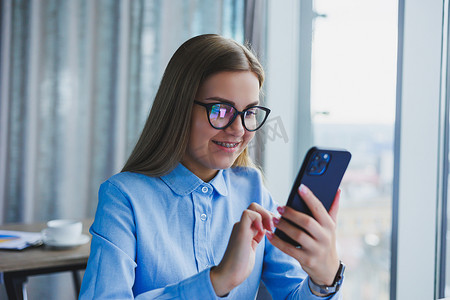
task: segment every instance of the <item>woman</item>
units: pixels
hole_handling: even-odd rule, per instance
[[[92,237],[91,252],[79,299],[212,299],[223,297],[230,299],[254,299],[262,279],[275,299],[338,299],[341,295],[333,289],[341,284],[334,280],[340,267],[335,244],[335,222],[339,195],[337,195],[329,214],[306,187],[301,187],[301,194],[313,212],[315,219],[285,207],[277,208],[283,219],[274,217],[277,206],[263,185],[260,174],[253,166],[248,154],[248,145],[271,111],[259,105],[259,93],[264,80],[263,69],[253,54],[240,44],[217,35],[201,35],[188,40],[174,54],[165,71],[151,111],[139,140],[121,173],[114,176],[101,185],[95,220],[90,230]],[[282,241],[272,233],[275,226],[303,245],[299,249]],[[301,230],[284,219],[290,220],[305,230]]]

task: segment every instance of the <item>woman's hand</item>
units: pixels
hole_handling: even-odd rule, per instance
[[[306,186],[301,185],[298,192],[311,211],[314,218],[288,207],[283,207],[277,208],[283,219],[274,218],[275,226],[301,245],[301,248],[297,248],[289,243],[282,240],[268,231],[267,236],[273,245],[282,251],[298,260],[302,267],[316,284],[323,285],[331,285],[338,270],[339,266],[339,261],[336,248],[336,222],[340,193],[340,189],[337,193],[329,212],[328,213],[323,205]],[[283,218],[285,218],[298,225],[300,228],[294,226],[285,220]]]
[[[257,246],[264,237],[266,230],[273,230],[273,218],[272,214],[257,204],[253,202],[243,213],[239,222],[234,225],[226,251],[222,260],[218,266],[213,268],[210,273],[211,281],[215,291],[218,296],[223,296],[227,294],[234,288],[239,285],[249,276],[253,269],[255,262],[255,255]]]

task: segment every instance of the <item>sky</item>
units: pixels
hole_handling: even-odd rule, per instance
[[[395,117],[397,34],[397,1],[385,0],[372,1],[368,0],[314,0],[315,11],[320,14],[326,14],[326,18],[317,18],[314,25],[312,58],[311,99],[312,112],[315,122],[332,123],[372,123],[393,124]]]

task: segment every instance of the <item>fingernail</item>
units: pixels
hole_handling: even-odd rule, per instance
[[[266,231],[266,235],[269,240],[272,240],[273,238],[273,233],[269,231]]]
[[[284,214],[285,208],[280,206],[277,208],[277,210],[282,216]]]
[[[270,230],[273,231],[275,230],[275,227],[273,219],[272,219],[270,223]]]
[[[276,225],[280,224],[279,223],[279,219],[275,217],[273,217],[273,223]]]
[[[303,184],[301,184],[299,188],[299,190],[300,194],[305,195],[307,193],[307,189],[309,189]]]

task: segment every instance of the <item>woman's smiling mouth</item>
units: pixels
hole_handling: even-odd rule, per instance
[[[241,143],[239,142],[223,142],[215,141],[213,140],[212,142],[222,147],[228,148],[233,149],[231,148],[235,148]]]

